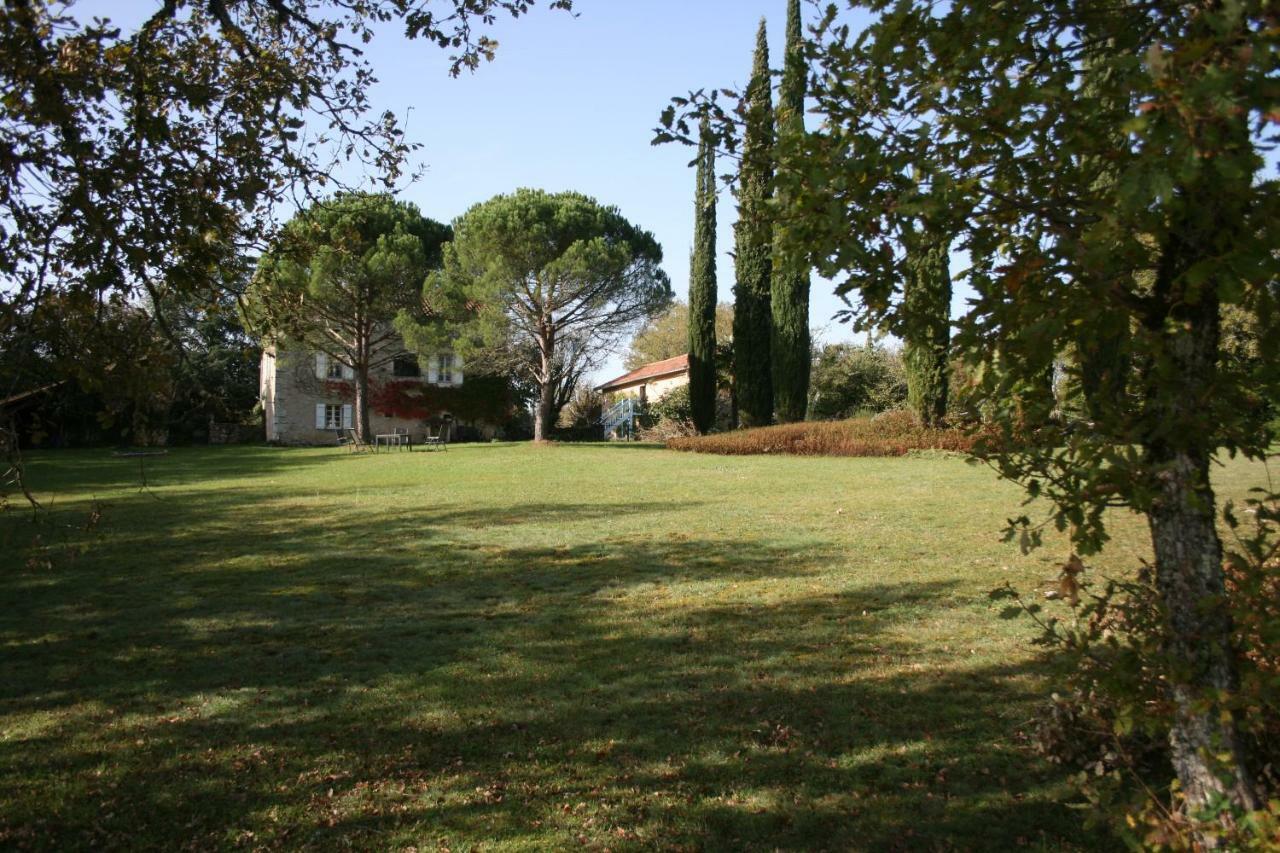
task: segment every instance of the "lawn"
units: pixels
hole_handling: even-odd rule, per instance
[[[1109,847],[1111,840],[1082,830],[1062,772],[1032,758],[1022,739],[1045,679],[1026,622],[1000,620],[986,592],[1007,580],[1030,590],[1053,581],[1061,541],[1025,558],[997,540],[1002,521],[1018,509],[1019,491],[957,458],[843,459],[697,456],[634,445],[495,445],[359,457],[334,449],[207,448],[142,460],[88,450],[35,456],[30,479],[53,513],[40,531],[53,564],[29,557],[33,531],[22,512],[0,516],[0,848],[322,847],[460,849],[636,848],[877,849]],[[1141,524],[1119,516],[1108,564],[1118,572],[1145,555]],[[1261,468],[1236,461],[1219,472],[1223,491],[1238,495],[1264,478]],[[98,526],[83,530],[93,499],[102,505]]]

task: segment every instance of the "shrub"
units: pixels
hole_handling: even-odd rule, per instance
[[[673,389],[659,399],[648,404],[640,416],[638,438],[643,441],[664,442],[672,438],[697,435],[692,419],[692,408],[689,387],[685,385]]]
[[[603,435],[601,427],[598,423],[594,424],[579,425],[563,427],[559,426],[552,430],[550,437],[555,442],[567,443],[594,442],[602,440]]]
[[[911,413],[899,410],[870,417],[862,417],[840,421],[804,422],[708,435],[672,438],[666,447],[676,450],[730,455],[781,454],[816,456],[901,456],[915,450],[967,451],[972,445],[972,439],[961,431],[950,429],[931,429],[922,427]]]
[[[859,345],[843,343],[826,345],[817,351],[811,373],[809,418],[816,420],[847,419],[861,414],[887,411],[904,406],[907,396],[906,375],[902,360],[898,353],[880,345]]]
[[[578,388],[560,413],[556,426],[561,429],[593,427],[599,432],[598,425],[605,406],[605,399],[603,394],[591,387],[585,386]]]
[[[696,436],[697,432],[691,421],[683,421],[663,419],[649,426],[642,426],[637,433],[636,438],[641,442],[664,443],[679,438]]]
[[[648,405],[646,413],[656,421],[666,420],[681,421],[691,421],[692,412],[689,389],[686,384],[673,389],[662,397]]]

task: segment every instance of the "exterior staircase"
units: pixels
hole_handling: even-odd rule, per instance
[[[599,421],[604,439],[610,439],[615,437],[625,440],[629,440],[635,437],[636,418],[639,413],[639,405],[635,399],[628,397],[624,397],[602,414]]]

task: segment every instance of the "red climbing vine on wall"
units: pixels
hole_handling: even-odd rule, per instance
[[[425,384],[418,379],[369,380],[369,403],[371,410],[380,415],[408,420],[430,420],[446,413],[463,420],[497,423],[509,417],[513,413],[514,399],[508,382],[503,377],[469,377],[464,384],[456,386],[441,386]],[[324,389],[327,396],[344,400],[354,400],[355,388],[351,380],[325,380]]]

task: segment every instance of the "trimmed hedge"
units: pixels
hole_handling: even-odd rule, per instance
[[[922,427],[910,412],[893,410],[876,416],[837,421],[795,423],[701,436],[678,437],[667,440],[666,447],[674,450],[731,455],[781,454],[809,456],[902,456],[914,450],[938,450],[966,452],[973,447],[973,437],[958,429],[933,429]]]

